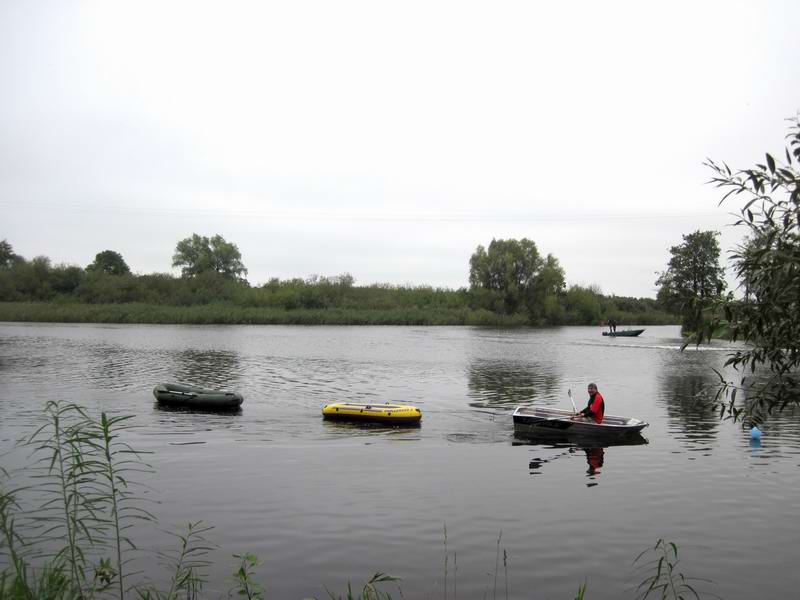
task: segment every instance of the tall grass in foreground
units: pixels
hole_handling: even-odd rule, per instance
[[[634,561],[641,575],[647,575],[636,588],[636,600],[644,600],[652,596],[657,598],[682,600],[688,598],[700,599],[701,595],[712,596],[712,594],[698,591],[690,582],[703,582],[710,583],[710,580],[688,577],[677,569],[678,563],[678,546],[674,543],[659,539],[656,544],[640,553]]]
[[[120,438],[131,426],[129,416],[110,416],[104,412],[95,419],[78,405],[49,402],[44,409],[44,423],[19,444],[32,452],[33,464],[17,474],[0,470],[0,600],[89,600],[109,598],[151,600],[202,599],[209,562],[205,556],[216,547],[206,537],[212,528],[201,522],[189,523],[184,531],[175,534],[176,548],[156,555],[169,575],[156,584],[133,569],[137,546],[129,536],[134,523],[156,524],[155,516],[143,508],[145,499],[137,494],[137,477],[152,471],[140,454]],[[678,547],[661,539],[655,546],[635,558],[639,576],[647,575],[635,590],[638,600],[654,597],[677,600],[702,596],[677,569]],[[233,556],[238,560],[227,596],[263,600],[268,597],[264,586],[255,581],[256,556],[246,553]],[[355,593],[349,583],[344,595],[326,590],[331,600],[392,600],[392,595],[381,587],[395,583],[401,600],[403,595],[398,578],[378,571]],[[494,572],[489,572],[483,599],[510,598],[508,554],[502,544],[502,531],[497,539]],[[444,526],[444,600],[459,599],[457,553],[453,551],[452,572],[446,525]],[[576,600],[585,600],[587,586],[584,582],[578,589]],[[24,479],[24,485],[9,487],[15,475]],[[651,561],[642,561],[648,553],[655,554]]]
[[[201,557],[210,549],[203,536],[210,529],[199,523],[189,524],[186,534],[178,534],[178,550],[160,555],[163,562],[174,572],[167,589],[142,581],[141,573],[130,571],[136,546],[128,535],[135,522],[155,522],[155,517],[141,506],[146,502],[136,492],[140,487],[135,477],[151,470],[139,454],[119,438],[130,427],[127,416],[110,416],[103,412],[98,419],[91,418],[79,405],[50,402],[45,407],[45,423],[19,444],[33,451],[35,462],[21,474],[27,482],[20,487],[9,487],[10,474],[4,471],[0,489],[0,557],[7,566],[0,575],[0,598],[64,600],[135,596],[161,600],[197,597],[204,581],[201,570],[205,564]],[[24,499],[35,504],[30,511],[22,507]],[[130,581],[134,576],[141,580],[134,585]]]

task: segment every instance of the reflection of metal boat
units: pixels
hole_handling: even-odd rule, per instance
[[[515,431],[513,445],[518,446],[536,446],[545,450],[561,450],[558,454],[543,457],[534,456],[527,465],[531,475],[538,475],[544,465],[567,456],[573,456],[577,452],[583,451],[586,456],[586,463],[588,467],[586,473],[593,477],[599,474],[605,462],[605,449],[614,446],[636,446],[647,443],[647,440],[638,433],[601,439],[572,438],[555,432],[548,435],[542,435],[520,431]],[[598,483],[587,483],[586,485],[593,486]]]
[[[550,435],[565,436],[569,438],[580,437],[594,439],[617,438],[639,434],[649,424],[634,418],[606,415],[601,425],[589,420],[571,420],[574,415],[572,411],[540,407],[518,407],[513,414],[513,419],[515,431],[540,435]]]
[[[541,446],[553,448],[587,449],[598,448],[606,448],[615,446],[642,445],[648,444],[648,440],[639,433],[623,436],[616,436],[604,438],[597,438],[573,437],[565,433],[561,433],[557,430],[543,434],[539,433],[537,430],[525,431],[517,429],[514,433],[512,445]]]
[[[419,408],[410,405],[396,404],[369,404],[347,403],[332,403],[324,406],[322,412],[324,419],[355,421],[391,424],[418,424],[421,419],[421,412]]]
[[[599,475],[606,459],[605,449],[614,446],[638,445],[647,444],[647,440],[639,433],[623,436],[618,436],[601,439],[597,438],[570,437],[565,434],[561,434],[556,431],[547,435],[525,432],[517,430],[514,434],[513,445],[534,446],[549,453],[542,457],[537,455],[530,459],[528,466],[531,475],[540,474],[543,466],[560,458],[572,456],[582,451],[585,455],[588,468],[586,472],[593,480],[595,475]],[[586,484],[590,487],[598,484],[594,482]],[[552,454],[552,450],[561,450],[556,454]]]
[[[632,337],[640,335],[646,329],[633,329],[631,330],[624,330],[608,332],[602,332],[602,336],[617,337]]]
[[[153,395],[160,404],[184,407],[194,409],[217,411],[218,410],[238,410],[243,401],[243,397],[237,393],[206,389],[202,388],[171,383],[157,385],[153,390]]]

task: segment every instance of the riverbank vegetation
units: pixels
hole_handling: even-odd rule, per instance
[[[456,290],[426,286],[400,286],[385,284],[358,285],[350,274],[327,277],[314,275],[307,278],[274,279],[255,287],[240,277],[244,272],[237,249],[218,236],[209,239],[196,236],[180,241],[173,263],[182,266],[183,274],[179,277],[167,273],[133,274],[120,254],[107,250],[97,254],[96,260],[85,269],[75,265],[53,264],[49,257],[39,256],[29,260],[15,254],[8,241],[0,241],[0,320],[61,322],[239,324],[474,325],[509,326],[534,325],[595,325],[612,318],[619,324],[659,325],[679,323],[679,317],[665,309],[655,299],[606,296],[596,286],[564,286],[564,273],[553,256],[541,258],[531,240],[494,240],[487,251],[479,246],[471,262],[470,287]]]
[[[168,600],[223,597],[221,582],[209,581],[210,555],[219,548],[209,539],[213,528],[202,522],[189,522],[182,531],[174,535],[174,549],[157,551],[138,547],[134,538],[138,527],[158,526],[157,517],[145,508],[154,502],[147,498],[146,476],[153,472],[142,455],[124,441],[125,432],[131,428],[131,416],[101,414],[95,418],[78,405],[48,402],[42,420],[18,446],[33,461],[12,474],[0,467],[0,598],[12,600],[86,600],[97,598]],[[678,547],[661,540],[634,560],[641,583],[635,590],[637,599],[701,597],[683,573],[677,571]],[[258,582],[255,569],[260,562],[252,553],[234,554],[233,574],[226,580],[227,596],[261,600],[269,597],[268,587]],[[343,595],[328,594],[331,599],[389,600],[393,596],[383,588],[388,584],[396,585],[401,598],[400,578],[378,572],[354,593],[350,585]],[[502,532],[497,540],[494,571],[489,572],[483,598],[509,598],[508,552],[501,546]],[[447,600],[450,582],[453,598],[458,598],[457,555],[447,548],[447,531],[444,527],[444,596]],[[144,573],[142,559],[157,556],[158,570],[152,563]],[[579,585],[576,599],[587,598],[587,583]]]
[[[302,302],[295,307],[230,302],[209,302],[204,304],[184,305],[139,302],[85,303],[62,298],[49,302],[0,302],[0,321],[35,322],[178,324],[276,324],[325,325],[453,325],[509,327],[532,325],[527,314],[503,314],[458,303],[419,301],[403,297],[416,290],[398,288],[395,297],[383,306],[351,307],[347,303],[307,309]],[[603,297],[588,289],[576,286],[568,291],[563,300],[561,318],[552,322],[537,322],[536,325],[584,325],[600,323],[603,315],[610,315],[620,324],[663,325],[676,323],[679,318],[656,308],[654,301],[630,298]],[[420,291],[419,296],[436,295],[436,291]],[[438,293],[457,295],[459,292],[439,291]]]
[[[49,302],[0,302],[0,320],[26,322],[193,324],[402,325],[522,326],[532,324],[527,314],[504,314],[469,306],[462,293],[446,290],[400,288],[356,288],[354,295],[373,296],[373,301],[359,306],[355,300],[347,297],[318,307],[320,291],[312,285],[289,284],[273,297],[265,300],[256,289],[253,298],[244,297],[236,301],[211,301],[200,304],[172,304],[132,301],[89,303],[61,297]],[[613,297],[605,297],[590,289],[574,286],[561,299],[561,318],[550,323],[539,322],[535,324],[572,325],[598,324],[604,315],[611,315],[619,323],[660,325],[675,323],[677,318],[658,309],[653,300]]]
[[[726,192],[719,204],[737,196],[745,200],[735,225],[746,230],[744,242],[730,253],[742,293],[738,296],[730,294],[700,304],[704,318],[693,339],[698,343],[711,338],[715,331],[725,331],[728,338],[746,342],[729,356],[725,366],[733,366],[742,374],[738,381],[728,381],[720,375],[721,385],[717,399],[722,398],[722,414],[746,421],[759,422],[773,410],[782,411],[788,407],[800,408],[800,166],[800,116],[791,121],[784,152],[774,155],[767,153],[763,162],[749,169],[734,171],[728,165],[710,161],[706,164],[714,173],[711,183]]]

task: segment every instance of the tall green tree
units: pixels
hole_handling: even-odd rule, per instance
[[[563,307],[559,304],[559,299],[565,291],[565,273],[558,260],[554,255],[548,254],[542,263],[539,271],[529,289],[526,304],[533,323],[560,323],[563,317]]]
[[[121,255],[117,252],[110,250],[105,250],[97,254],[93,262],[87,266],[86,271],[91,272],[100,272],[116,276],[130,274],[130,269]]]
[[[698,231],[683,236],[683,242],[670,248],[671,257],[666,271],[661,274],[655,283],[660,287],[657,298],[665,308],[682,315],[684,330],[696,331],[702,321],[702,309],[721,296],[726,286],[724,279],[724,271],[719,263],[720,249],[717,239],[720,233],[712,231]]]
[[[587,287],[576,285],[571,285],[564,296],[564,304],[566,313],[565,317],[567,324],[574,325],[596,325],[604,316],[603,296],[600,289],[597,285],[591,285]]]
[[[0,243],[0,268],[5,269],[11,268],[16,263],[23,259],[21,257],[14,253],[12,245],[4,238]]]
[[[543,314],[546,298],[564,290],[564,274],[556,258],[550,255],[543,259],[534,241],[524,238],[522,239],[492,240],[487,250],[480,244],[471,257],[469,278],[471,289],[478,294],[480,304],[497,312],[512,314],[525,309],[535,319]]]
[[[61,294],[72,294],[81,284],[85,278],[85,272],[81,267],[73,265],[59,264],[51,268],[49,275],[49,283],[54,292]]]
[[[52,288],[50,282],[51,268],[51,262],[49,258],[45,256],[37,256],[30,260],[20,260],[14,266],[12,272],[15,286],[17,291],[23,298],[37,300],[46,300],[50,298],[52,294]]]
[[[698,337],[699,342],[721,326],[725,326],[733,339],[748,343],[730,356],[726,363],[744,371],[739,387],[724,382],[728,401],[726,408],[733,417],[739,417],[742,410],[747,418],[757,420],[766,412],[800,403],[800,116],[791,119],[783,156],[766,154],[765,161],[749,169],[733,171],[725,164],[707,163],[714,173],[711,182],[726,192],[720,203],[731,197],[741,197],[745,200],[735,225],[747,230],[746,241],[732,252],[731,256],[743,293],[739,298],[731,294],[720,302]],[[749,400],[745,406],[736,406],[736,390],[746,386]],[[761,374],[751,386],[745,378],[753,372]]]
[[[181,240],[177,243],[172,265],[174,267],[182,267],[182,277],[193,277],[202,273],[215,272],[231,279],[240,279],[246,275],[247,271],[241,260],[241,254],[237,246],[224,240],[223,236],[215,235],[211,238],[194,234],[190,237]]]

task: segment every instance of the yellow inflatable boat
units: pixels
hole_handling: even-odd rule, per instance
[[[322,414],[324,419],[376,422],[390,424],[415,424],[421,421],[421,411],[416,406],[400,404],[388,404],[331,403],[326,405],[322,409]]]

